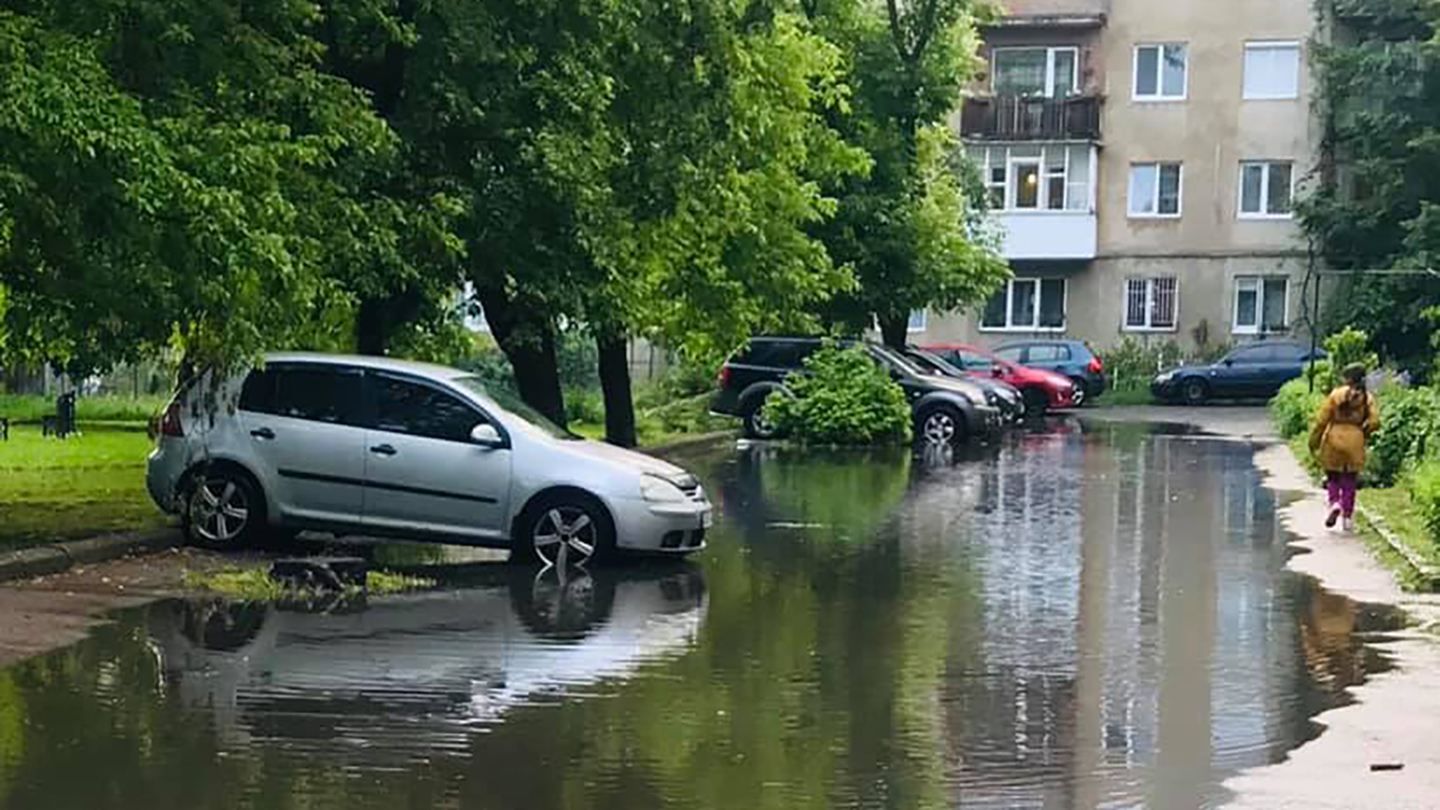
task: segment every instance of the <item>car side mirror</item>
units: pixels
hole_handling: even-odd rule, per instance
[[[494,448],[503,445],[503,439],[495,426],[487,422],[482,422],[474,427],[470,434],[470,440],[477,445]]]
[[[1227,358],[1222,361],[1226,367],[1232,367],[1234,364],[1234,359]]]

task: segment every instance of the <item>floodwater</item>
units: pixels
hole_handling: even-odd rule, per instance
[[[321,611],[214,602],[164,603],[124,614],[83,643],[0,672],[0,809],[211,808],[657,808],[1204,807],[1225,801],[1219,783],[1237,768],[1274,762],[1319,732],[1311,718],[1385,662],[1360,640],[1388,620],[1284,570],[1284,536],[1246,445],[1122,426],[1087,429],[1059,423],[956,458],[903,453],[803,452],[758,447],[709,451],[687,459],[723,510],[708,551],[686,565],[634,565],[560,578],[521,567],[481,564],[438,568],[444,589]]]

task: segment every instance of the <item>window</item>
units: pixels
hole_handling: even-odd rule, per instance
[[[1140,163],[1131,165],[1129,196],[1129,216],[1134,217],[1179,217],[1181,212],[1182,166],[1178,163]]]
[[[1020,363],[1022,359],[1023,347],[1008,347],[999,349],[995,352],[998,357],[1008,362],[1015,363]]]
[[[1292,212],[1293,174],[1293,164],[1289,162],[1269,161],[1241,162],[1240,175],[1240,193],[1239,214],[1241,218],[1289,218]]]
[[[1287,328],[1288,298],[1288,279],[1284,277],[1251,277],[1236,278],[1235,311],[1233,332],[1243,334],[1250,334],[1283,331]]]
[[[1026,362],[1037,363],[1048,363],[1067,362],[1071,357],[1069,346],[1053,344],[1029,345],[1026,357]]]
[[[1187,45],[1176,43],[1137,46],[1135,50],[1134,69],[1134,99],[1139,100],[1177,100],[1185,98],[1187,90]]]
[[[1023,330],[1059,330],[1065,327],[1065,279],[1056,279],[1014,278],[987,302],[982,317],[982,329]]]
[[[1235,365],[1257,365],[1270,362],[1275,359],[1275,353],[1270,346],[1252,346],[1236,350],[1226,357],[1227,361]]]
[[[383,375],[373,377],[376,395],[376,426],[378,430],[456,442],[467,442],[474,427],[485,420],[475,409],[456,397],[429,386]]]
[[[1155,277],[1151,278],[1131,278],[1126,280],[1124,326],[1125,330],[1175,330],[1177,322],[1178,298],[1178,279],[1174,277]]]
[[[911,311],[907,325],[907,331],[913,333],[926,331],[928,324],[928,310],[924,309],[917,309]]]
[[[1033,96],[1055,98],[1078,93],[1078,49],[1071,47],[1048,48],[1035,47],[1031,48],[997,48],[993,52],[992,92],[999,95]]]
[[[1272,100],[1295,99],[1299,97],[1300,45],[1296,42],[1252,42],[1246,44],[1244,58],[1243,99],[1251,100]]]
[[[247,411],[332,424],[359,425],[363,375],[359,370],[313,366],[272,366],[250,374],[243,387],[240,408]]]
[[[1091,148],[1088,144],[1056,145],[976,147],[969,152],[986,181],[991,210],[1015,211],[1066,211],[1085,212],[1090,209],[1090,174]]]

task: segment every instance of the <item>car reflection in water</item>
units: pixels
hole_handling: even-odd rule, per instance
[[[352,613],[297,613],[258,603],[176,602],[155,608],[150,635],[165,674],[165,689],[185,707],[213,713],[217,732],[225,745],[248,746],[271,740],[311,752],[364,751],[378,758],[421,758],[440,750],[464,750],[471,735],[503,721],[507,713],[521,706],[556,702],[631,676],[648,663],[678,656],[693,647],[708,606],[701,569],[685,563],[658,568],[606,569],[568,574],[504,565],[483,565],[478,586],[377,599]]]

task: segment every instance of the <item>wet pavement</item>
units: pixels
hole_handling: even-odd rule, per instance
[[[1221,782],[1241,768],[1275,762],[1320,731],[1312,716],[1347,700],[1346,689],[1387,664],[1365,641],[1397,623],[1390,611],[1356,605],[1283,568],[1287,553],[1273,493],[1261,486],[1248,444],[1128,425],[1055,425],[959,456],[897,452],[804,452],[768,447],[698,451],[681,460],[701,476],[722,511],[708,551],[687,563],[629,565],[561,578],[522,567],[389,552],[387,562],[429,565],[443,589],[315,610],[172,599],[122,613],[83,642],[0,671],[0,808],[389,808],[1204,807],[1226,800]]]

